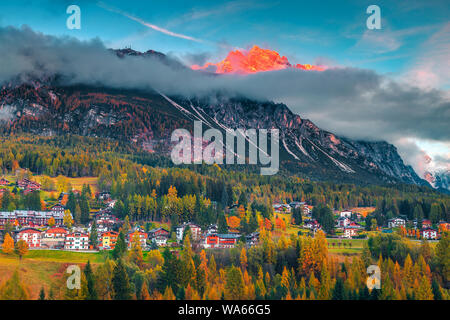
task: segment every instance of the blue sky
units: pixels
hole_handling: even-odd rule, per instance
[[[128,46],[141,51],[150,49],[173,54],[187,61],[188,57],[205,58],[209,61],[216,62],[222,60],[230,49],[245,49],[254,45],[275,50],[288,57],[291,63],[313,64],[318,63],[333,66],[353,67],[374,70],[378,73],[425,88],[436,88],[448,93],[450,88],[450,29],[448,0],[421,0],[403,1],[361,0],[273,1],[257,0],[213,1],[209,0],[131,1],[105,0],[101,1],[69,0],[17,0],[0,2],[0,27],[29,25],[35,31],[58,36],[70,36],[85,40],[98,37],[109,47],[118,48]],[[416,145],[430,154],[442,156],[450,161],[450,141],[440,142],[413,140]],[[367,30],[367,6],[377,4],[381,8],[382,30]],[[81,9],[81,30],[70,30],[66,28],[67,13],[65,8],[76,3]]]
[[[374,69],[380,73],[405,73],[424,50],[423,45],[448,22],[449,8],[445,1],[366,1],[362,0],[340,1],[272,1],[254,0],[232,1],[182,1],[178,0],[164,1],[122,1],[106,0],[102,2],[84,1],[17,0],[0,4],[0,25],[28,26],[47,34],[74,36],[83,39],[98,37],[111,47],[130,46],[138,51],[151,49],[178,54],[208,52],[213,60],[224,58],[229,48],[247,48],[255,44],[276,50],[294,63],[314,63],[318,61],[330,64]],[[68,30],[65,23],[68,16],[65,11],[69,4],[77,4],[81,7],[82,21],[82,30]],[[165,29],[202,40],[198,42],[171,36],[149,28],[117,12],[106,10],[105,7],[120,11]],[[366,29],[367,7],[371,4],[376,4],[381,8],[382,30],[370,30]]]

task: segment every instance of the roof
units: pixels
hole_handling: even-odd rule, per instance
[[[66,228],[58,227],[53,227],[55,228],[51,228],[45,231],[45,233],[68,233],[68,230],[64,229]]]
[[[37,229],[33,228],[25,228],[21,230],[17,233],[41,233],[41,231]]]

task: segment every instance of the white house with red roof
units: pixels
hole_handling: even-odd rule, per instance
[[[34,228],[27,228],[20,230],[16,235],[16,239],[17,241],[22,240],[26,242],[28,244],[29,248],[37,248],[41,247],[41,231]]]
[[[64,247],[65,250],[88,250],[89,248],[89,235],[87,234],[82,233],[78,232],[74,232],[74,233],[67,234],[65,238]]]
[[[421,233],[422,238],[427,239],[437,239],[438,237],[438,232],[435,230],[427,228],[422,230]]]
[[[65,239],[66,235],[70,232],[64,228],[60,227],[54,227],[47,230],[42,233],[41,244],[42,248],[43,247],[54,249],[60,249],[64,248]]]

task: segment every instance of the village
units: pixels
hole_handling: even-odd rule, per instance
[[[130,222],[118,219],[113,213],[115,201],[108,192],[97,192],[94,197],[104,205],[101,209],[91,212],[91,220],[85,225],[72,225],[73,219],[72,215],[63,204],[64,197],[68,193],[61,193],[56,204],[46,211],[22,210],[4,211],[0,212],[0,229],[12,228],[11,235],[16,242],[22,240],[27,243],[29,249],[40,249],[78,251],[114,250],[121,228]],[[403,236],[419,239],[438,240],[441,232],[449,229],[449,223],[442,221],[434,225],[429,220],[423,219],[420,229],[417,220],[409,221],[404,217],[396,217],[388,220],[385,226],[371,226],[370,230],[366,228],[365,215],[355,210],[333,210],[334,222],[331,232],[325,230],[314,216],[314,207],[305,202],[293,201],[288,204],[284,203],[276,203],[272,205],[276,223],[280,220],[284,227],[276,226],[286,231],[286,225],[293,225],[297,234],[305,234],[313,236],[317,231],[321,230],[327,233],[327,237],[333,239],[366,239],[368,231],[378,231],[385,233],[397,232]],[[160,247],[170,247],[175,249],[180,246],[188,229],[193,245],[207,249],[219,249],[234,248],[241,240],[247,247],[256,246],[259,242],[259,231],[248,234],[241,234],[238,229],[229,227],[227,233],[219,233],[217,224],[212,224],[204,228],[192,222],[187,222],[170,227],[166,225],[151,223],[143,226],[136,222],[133,227],[127,227],[125,240],[130,249],[133,238],[138,240],[143,251],[150,250]],[[25,178],[17,181],[15,185],[25,194],[41,190],[41,184]],[[0,186],[12,185],[6,178],[0,178]],[[227,212],[240,209],[236,205],[227,208]],[[299,216],[301,223],[295,222],[299,217],[293,217],[296,211]],[[0,189],[0,195],[4,193],[6,189]]]

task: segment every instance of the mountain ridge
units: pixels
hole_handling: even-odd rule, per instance
[[[286,105],[279,103],[257,101],[242,97],[229,98],[218,94],[206,98],[168,97],[154,90],[127,90],[81,85],[59,86],[57,79],[42,82],[35,80],[24,83],[4,85],[0,92],[0,115],[2,131],[10,133],[25,131],[41,135],[49,135],[69,133],[90,136],[98,136],[135,142],[148,151],[169,154],[170,148],[170,135],[176,128],[190,128],[193,120],[201,121],[209,126],[223,130],[240,128],[249,129],[265,129],[276,128],[280,130],[281,156],[288,169],[306,171],[308,176],[334,177],[345,180],[354,180],[379,183],[392,183],[399,182],[429,186],[428,182],[418,177],[411,166],[405,165],[394,146],[384,141],[359,141],[339,136],[318,127],[311,121],[293,113]],[[143,53],[130,49],[114,50],[121,59],[131,55],[156,57],[172,67],[184,67],[179,63],[161,53],[151,50]]]

